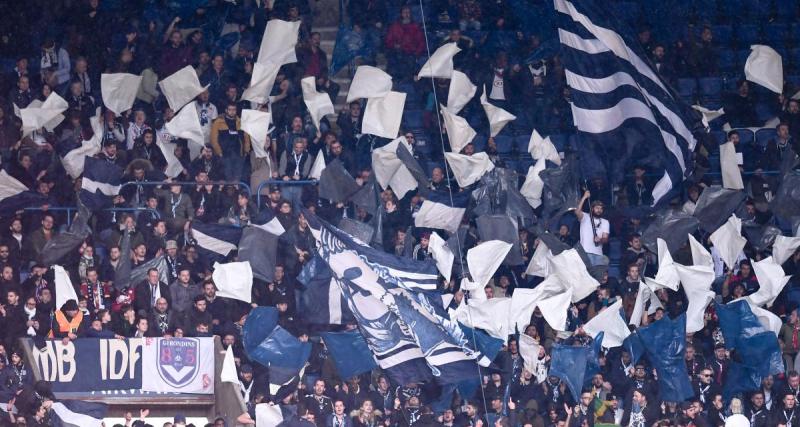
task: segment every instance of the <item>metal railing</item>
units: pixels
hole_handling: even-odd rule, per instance
[[[261,192],[265,185],[276,185],[281,186],[285,185],[298,186],[315,185],[319,182],[313,179],[307,180],[287,180],[287,181],[275,179],[271,179],[260,182],[258,186],[256,192],[256,201],[258,210],[260,210],[262,205],[261,202]]]
[[[67,218],[67,227],[71,226],[73,218],[73,214],[80,209],[76,206],[48,206],[47,208],[37,207],[32,207],[24,208],[24,211],[29,212],[66,212]],[[135,207],[131,208],[111,208],[101,209],[105,212],[147,212],[156,213],[155,209],[143,207]]]

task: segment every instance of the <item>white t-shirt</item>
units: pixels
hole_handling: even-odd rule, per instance
[[[596,245],[594,241],[594,235],[589,212],[584,212],[580,222],[580,242],[585,252],[598,255],[603,255],[602,249],[602,245]],[[610,226],[607,220],[600,218],[594,218],[595,226],[598,237],[602,237],[604,233],[610,235]]]

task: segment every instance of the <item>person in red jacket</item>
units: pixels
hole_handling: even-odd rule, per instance
[[[405,80],[411,78],[415,72],[417,58],[421,56],[425,49],[425,42],[424,35],[419,25],[411,20],[411,10],[408,6],[404,6],[401,10],[400,19],[389,27],[385,38],[385,42],[388,72],[392,75],[394,79]]]

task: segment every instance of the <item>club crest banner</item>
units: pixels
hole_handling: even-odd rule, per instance
[[[214,394],[214,350],[212,338],[147,338],[143,340],[142,349],[143,369],[142,390],[150,392],[165,392],[203,394]]]

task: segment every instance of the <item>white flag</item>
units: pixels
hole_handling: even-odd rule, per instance
[[[447,110],[453,114],[456,114],[464,108],[475,95],[477,88],[469,79],[467,75],[459,71],[453,71],[452,77],[449,86],[447,104]]]
[[[758,262],[752,262],[753,269],[758,280],[759,286],[759,290],[745,298],[754,305],[771,307],[777,297],[781,292],[788,282],[791,276],[787,276],[780,265],[776,264],[772,257],[768,257]]]
[[[583,329],[588,336],[595,337],[599,332],[604,332],[602,346],[606,348],[612,348],[621,346],[623,342],[631,333],[625,320],[622,316],[620,310],[622,306],[622,300],[618,298],[615,303],[603,309],[584,325]]]
[[[214,339],[210,337],[186,338],[176,338],[149,338],[141,340],[142,372],[146,373],[142,378],[142,391],[157,393],[183,393],[212,395],[214,391],[215,376],[214,367],[215,354],[214,347]]]
[[[488,102],[485,85],[484,86],[484,91],[480,98],[481,104],[487,116],[490,126],[490,136],[495,137],[503,128],[507,123],[516,119],[516,116],[501,108],[493,105]]]
[[[449,79],[453,73],[453,57],[461,50],[454,41],[439,47],[429,58],[423,66],[417,76],[418,78],[431,77]]]
[[[243,109],[241,116],[241,129],[249,135],[252,141],[253,150],[258,158],[267,157],[267,153],[264,148],[264,144],[269,131],[271,120],[271,113],[257,110],[247,109]]]
[[[79,301],[73,285],[68,274],[62,266],[58,265],[53,265],[56,296],[55,309],[60,310],[65,302],[71,299],[77,303]]]
[[[480,244],[468,250],[466,255],[467,263],[472,281],[476,283],[479,288],[483,288],[490,280],[503,261],[513,245],[509,243],[498,240],[491,240]]]
[[[788,237],[780,235],[775,238],[772,251],[775,262],[780,265],[786,262],[800,246],[800,237]]]
[[[758,84],[780,95],[783,91],[783,75],[782,58],[775,50],[768,46],[762,45],[751,45],[751,52],[746,61],[745,68],[745,75],[747,80]]]
[[[477,134],[464,118],[450,112],[445,107],[441,107],[441,112],[449,142],[453,153],[460,153],[465,146],[471,142]]]
[[[166,131],[175,138],[183,138],[187,140],[190,152],[200,152],[204,145],[205,139],[195,101],[193,101],[179,111],[170,121],[165,124]]]
[[[248,261],[242,262],[232,262],[224,264],[215,263],[212,278],[218,290],[217,296],[235,299],[249,303],[251,303],[251,292],[253,279],[253,275],[251,267]]]
[[[319,123],[322,117],[329,114],[335,114],[334,107],[329,95],[324,92],[318,92],[316,89],[316,80],[314,76],[310,76],[302,79],[301,84],[304,102],[308,110],[316,129],[320,129]]]
[[[188,65],[187,66],[169,76],[158,83],[158,84],[170,107],[173,111],[178,112],[182,107],[190,102],[207,89],[209,86],[202,87],[196,72],[192,66]]]
[[[448,152],[446,152],[445,157],[452,170],[458,184],[462,188],[466,187],[478,181],[486,173],[494,169],[494,165],[489,158],[488,154],[484,153],[477,153],[471,156]]]
[[[372,155],[372,163],[373,169],[376,179],[381,187],[385,189],[391,187],[393,191],[399,199],[403,198],[405,194],[417,188],[418,184],[416,180],[408,169],[396,154],[399,145],[402,144],[411,152],[412,148],[403,135],[388,144],[382,147],[373,150]]]
[[[542,171],[546,169],[546,163],[544,158],[538,159],[534,165],[529,168],[525,181],[520,189],[520,194],[525,197],[529,204],[535,209],[542,204],[542,195],[544,187],[544,183],[538,174]]]
[[[746,239],[741,236],[741,220],[732,214],[728,221],[711,234],[710,239],[722,259],[731,271],[734,267],[736,262],[746,243]]]
[[[223,382],[228,382],[233,383],[238,385],[239,379],[235,363],[232,344],[230,345],[225,352],[222,367],[220,374],[220,380]]]
[[[429,247],[432,257],[435,261],[438,269],[445,279],[445,281],[449,282],[451,277],[452,267],[454,260],[454,254],[447,245],[447,244],[436,232],[432,232],[429,241]]]
[[[363,118],[362,129],[363,133],[377,136],[385,138],[393,139],[398,136],[404,108],[406,96],[406,93],[390,91],[386,96],[379,98],[372,98],[368,99]]]
[[[263,64],[267,62],[271,62],[280,66],[285,64],[297,62],[295,50],[297,43],[301,21],[285,21],[277,19],[271,19],[267,24],[262,39],[259,51],[257,62]]]
[[[744,189],[741,173],[739,169],[735,147],[732,141],[719,145],[720,157],[720,162],[723,185],[724,188],[735,190],[740,190]]]
[[[549,137],[543,139],[540,134],[534,129],[532,132],[529,142],[528,151],[536,161],[543,158],[559,165],[561,164],[561,159],[559,154]]]
[[[370,66],[363,65],[358,67],[352,79],[346,101],[349,103],[358,99],[381,98],[387,95],[392,90],[392,79],[390,75],[378,68]]]
[[[142,80],[142,76],[125,73],[104,74],[104,72],[101,76],[101,93],[104,105],[110,110],[119,115],[132,108]]]
[[[267,104],[269,97],[274,85],[280,66],[272,62],[267,61],[263,63],[254,63],[252,74],[249,85],[243,92],[241,98],[261,105]]]

